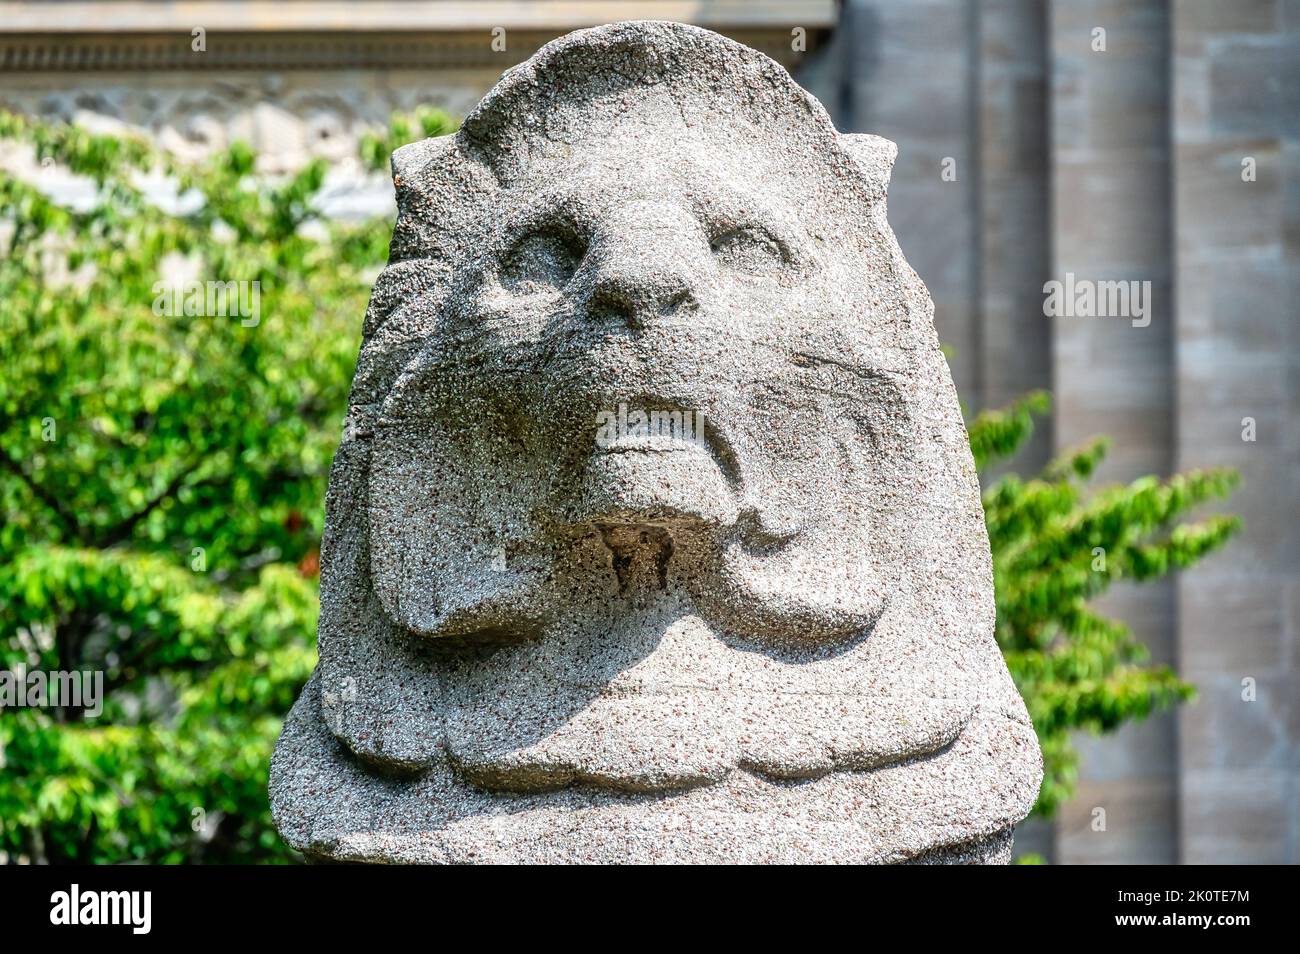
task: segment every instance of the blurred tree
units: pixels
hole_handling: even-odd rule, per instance
[[[313,667],[317,553],[327,472],[340,429],[370,283],[386,256],[390,222],[350,225],[319,221],[312,209],[326,169],[318,161],[274,183],[256,174],[254,153],[239,144],[200,166],[182,166],[141,139],[111,137],[0,113],[0,137],[93,182],[96,199],[88,209],[65,208],[18,176],[0,176],[0,669],[103,672],[107,701],[98,719],[70,706],[7,709],[0,720],[0,852],[37,861],[241,861],[289,857],[270,825],[265,791],[267,760],[282,717]],[[364,141],[368,156],[386,154],[392,139],[455,128],[443,114],[426,111]],[[178,203],[152,202],[144,190],[162,174],[178,184]],[[170,296],[159,282],[170,267],[203,281]]]
[[[319,220],[313,205],[326,171],[319,162],[276,182],[257,175],[254,153],[240,144],[198,166],[185,166],[138,138],[104,136],[0,113],[0,136],[93,182],[97,199],[88,209],[67,209],[19,177],[0,173],[0,618],[0,669],[104,672],[105,708],[97,718],[72,705],[6,709],[0,720],[0,850],[7,858],[43,861],[247,862],[291,859],[270,825],[266,794],[267,764],[282,718],[314,665],[317,555],[328,467],[340,430],[370,282],[385,260],[391,221],[354,225]],[[1173,526],[1188,508],[1231,487],[1232,476],[1215,472],[1141,481],[1084,499],[1081,484],[1104,451],[1100,442],[1051,466],[1035,481],[1001,478],[985,495],[998,592],[998,636],[1042,738],[1049,767],[1039,810],[1049,813],[1069,791],[1075,767],[1067,732],[1078,727],[1107,731],[1191,691],[1164,668],[1150,667],[1123,625],[1090,614],[1084,603],[1118,578],[1147,579],[1191,562],[1226,538],[1236,524],[1229,517]],[[1036,394],[1008,411],[981,415],[970,426],[978,464],[1014,453],[1047,403]],[[183,261],[204,281],[259,283],[255,306],[213,315],[208,290],[169,297],[158,284],[169,267]],[[425,108],[362,140],[362,159],[377,170],[402,143],[455,130],[446,114]],[[145,195],[159,173],[178,184],[179,200],[165,209]]]
[[[1085,604],[1118,580],[1147,581],[1192,564],[1225,542],[1240,525],[1236,517],[1215,514],[1197,522],[1179,522],[1189,510],[1212,498],[1227,496],[1238,480],[1235,471],[1193,471],[1163,480],[1147,477],[1085,496],[1083,485],[1107,452],[1107,440],[1099,438],[1052,461],[1031,481],[1010,474],[993,481],[982,496],[992,550],[997,610],[996,635],[1011,673],[1026,702],[1043,749],[1046,772],[1035,813],[1049,817],[1073,792],[1077,777],[1077,754],[1069,739],[1072,731],[1110,732],[1193,695],[1193,689],[1165,666],[1150,665],[1146,650],[1123,623],[1097,615]],[[1049,396],[1037,391],[1007,409],[981,413],[968,426],[977,469],[1011,457],[1033,432],[1033,416],[1048,413]]]

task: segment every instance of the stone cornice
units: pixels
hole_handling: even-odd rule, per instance
[[[426,0],[195,0],[188,2],[151,2],[147,0],[46,0],[19,2],[0,0],[0,35],[19,33],[187,33],[195,27],[228,33],[299,32],[488,32],[494,27],[555,33],[615,20],[646,19],[680,20],[715,29],[722,27],[758,29],[803,26],[809,30],[830,28],[835,19],[835,0],[544,0],[445,0],[441,2]]]
[[[205,52],[193,52],[189,34],[64,34],[0,35],[0,72],[171,70],[400,69],[502,68],[520,62],[558,34],[552,32],[509,30],[505,51],[494,51],[489,33],[245,34],[207,34]],[[806,54],[792,52],[789,30],[727,29],[726,34],[790,67]],[[808,29],[807,51],[816,49],[828,31]]]
[[[0,72],[171,70],[396,69],[503,68],[527,58],[543,43],[564,32],[612,20],[644,18],[683,19],[725,33],[791,66],[804,56],[792,49],[792,29],[803,27],[808,51],[814,50],[835,23],[834,0],[787,2],[712,0],[614,3],[605,1],[542,2],[350,3],[283,0],[279,2],[91,3],[56,1],[43,3],[0,2]],[[205,51],[192,50],[191,30],[203,28]],[[505,50],[493,49],[495,28],[505,28]]]

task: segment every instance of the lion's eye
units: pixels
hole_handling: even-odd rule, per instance
[[[530,233],[515,244],[506,258],[500,273],[501,285],[513,294],[528,294],[564,288],[577,270],[582,258],[581,250],[576,239],[557,230],[547,230]]]
[[[721,266],[730,270],[750,275],[763,275],[776,271],[787,263],[788,257],[780,242],[764,230],[756,227],[747,226],[725,230],[714,237],[710,244],[716,258]]]

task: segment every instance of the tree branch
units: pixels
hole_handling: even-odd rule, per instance
[[[57,516],[67,532],[74,538],[83,543],[88,542],[89,534],[72,513],[65,508],[58,498],[34,480],[4,448],[0,446],[0,466],[9,471],[25,484],[34,497],[42,503]]]
[[[177,493],[185,481],[200,465],[202,461],[196,461],[182,469],[169,483],[166,487],[145,504],[142,508],[107,530],[96,538],[94,544],[98,549],[106,549],[128,538],[137,524],[155,510],[163,501]]]

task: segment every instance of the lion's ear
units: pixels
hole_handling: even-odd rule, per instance
[[[888,220],[887,199],[892,170],[898,154],[898,147],[893,141],[875,135],[841,133],[838,137],[839,144],[861,178],[868,194],[867,216],[887,250],[900,281],[903,298],[906,304],[906,320],[896,324],[903,336],[899,339],[909,347],[938,348],[938,339],[933,325],[934,306],[928,291],[903,254]]]
[[[439,222],[434,218],[438,180],[446,177],[448,166],[456,164],[455,148],[456,138],[454,134],[414,142],[400,147],[392,153],[391,168],[398,212],[390,248],[389,263],[393,264],[406,259],[427,257],[437,252],[437,242],[429,240],[437,234]]]
[[[497,219],[493,211],[497,188],[491,172],[464,154],[462,134],[458,133],[427,139],[401,146],[392,153],[391,164],[397,211],[387,264],[389,270],[411,261],[450,262],[481,250],[485,231],[490,231]],[[371,334],[387,315],[383,312],[367,316],[366,335]]]
[[[898,152],[898,146],[893,142],[877,135],[841,133],[838,138],[841,146],[856,165],[864,180],[869,184],[873,196],[883,197],[887,195],[892,171]]]
[[[394,150],[391,163],[398,210],[387,264],[374,283],[363,327],[363,338],[350,402],[353,407],[381,404],[400,372],[436,331],[458,262],[468,261],[488,243],[487,235],[499,217],[490,213],[497,191],[490,172],[465,157],[456,134],[414,142]]]

